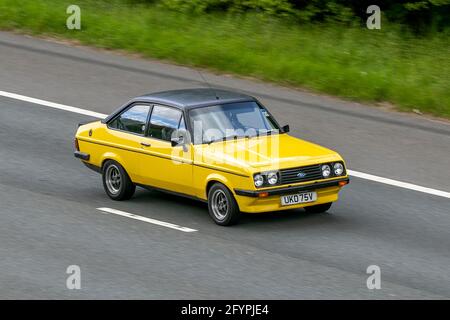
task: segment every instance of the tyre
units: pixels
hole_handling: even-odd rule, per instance
[[[330,208],[332,204],[331,202],[329,203],[328,203],[317,205],[306,207],[304,207],[305,211],[308,213],[321,213],[325,212],[330,209]]]
[[[238,221],[240,214],[238,206],[235,199],[233,195],[223,184],[219,183],[215,183],[208,192],[208,205],[209,213],[215,223],[222,226],[226,226],[234,224]]]
[[[131,198],[135,191],[136,186],[132,182],[128,175],[122,166],[117,162],[112,160],[108,160],[103,167],[102,173],[102,177],[104,189],[107,194],[111,199],[119,201],[123,200],[127,200]]]

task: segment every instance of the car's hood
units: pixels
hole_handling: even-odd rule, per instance
[[[249,138],[243,138],[196,146],[195,157],[194,162],[209,162],[214,165],[221,165],[245,168],[250,171],[260,171],[296,167],[324,162],[342,160],[342,159],[336,152],[315,144],[284,134]]]

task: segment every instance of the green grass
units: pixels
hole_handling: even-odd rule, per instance
[[[389,102],[406,111],[415,109],[438,116],[450,118],[450,33],[433,34],[419,38],[401,30],[399,26],[383,22],[381,30],[370,30],[356,26],[351,28],[326,24],[297,25],[256,15],[234,16],[217,14],[196,16],[172,12],[153,6],[130,6],[126,0],[100,1],[76,0],[82,11],[82,30],[74,31],[66,29],[66,7],[75,2],[59,0],[21,0],[20,4],[15,0],[0,0],[0,29],[55,36],[78,40],[85,44],[140,53],[149,57],[169,60],[182,64],[206,67],[216,70],[254,77],[286,85],[297,86],[354,100],[374,102]]]

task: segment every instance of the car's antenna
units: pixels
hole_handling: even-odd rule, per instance
[[[208,86],[213,93],[216,99],[219,100],[219,98],[215,90],[210,84],[207,80],[206,82],[206,80],[202,74],[199,70],[197,70],[199,74],[203,80]]]

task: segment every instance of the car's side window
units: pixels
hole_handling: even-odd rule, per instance
[[[137,134],[144,134],[150,108],[150,105],[134,105],[125,111],[108,124],[108,127]]]
[[[150,121],[149,131],[148,135],[151,137],[167,141],[171,140],[172,133],[178,128],[182,114],[180,110],[163,106],[155,105],[152,111]]]

